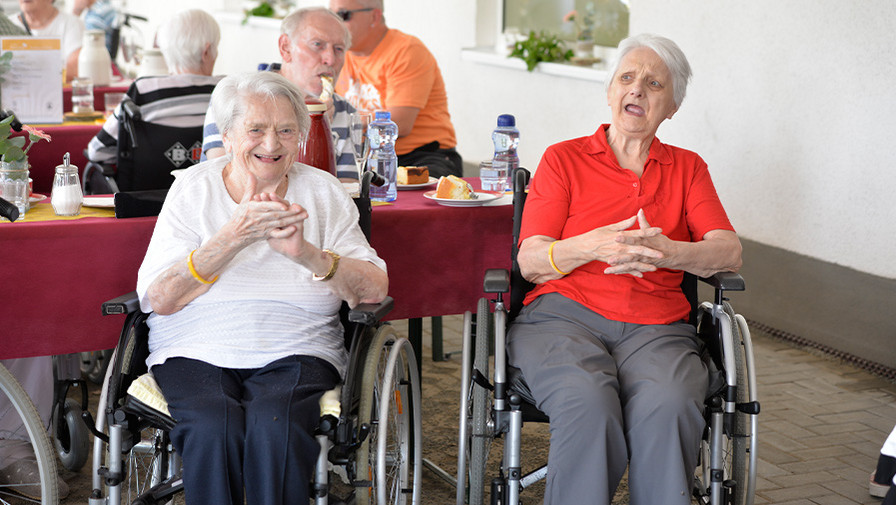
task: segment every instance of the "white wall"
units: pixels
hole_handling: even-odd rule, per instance
[[[867,0],[858,4],[828,0],[759,0],[754,2],[682,0],[631,0],[631,33],[652,32],[670,37],[681,45],[696,73],[681,111],[658,130],[660,139],[699,152],[709,164],[716,186],[736,228],[746,238],[887,278],[896,278],[896,215],[889,197],[896,187],[896,155],[889,139],[896,128],[896,66],[894,62],[896,13],[891,0]],[[609,120],[603,83],[528,73],[461,60],[460,50],[477,43],[477,12],[491,13],[493,0],[385,0],[388,24],[420,37],[438,58],[448,91],[450,109],[458,137],[458,149],[466,160],[475,162],[491,155],[490,133],[498,113],[515,113],[522,136],[520,151],[522,165],[535,168],[544,149],[553,142],[592,133],[599,124]],[[274,54],[267,42],[271,37],[247,36],[246,28],[228,25],[217,69],[250,68]],[[130,8],[154,16],[180,7],[172,0],[128,0]],[[211,10],[224,6],[224,0],[199,0],[190,5]],[[326,1],[300,0],[300,5],[326,5]],[[492,24],[478,27],[480,43]]]
[[[896,101],[893,97],[896,68],[892,27],[896,25],[896,10],[890,0],[871,0],[857,4],[827,0],[782,2],[773,0],[751,2],[632,0],[631,33],[656,32],[676,40],[688,56],[696,74],[680,113],[661,127],[658,134],[662,140],[699,152],[708,162],[718,190],[740,235],[760,242],[888,278],[896,278],[896,211],[890,197],[896,187],[896,158],[890,137],[896,129]],[[608,117],[603,86],[587,81],[527,74],[461,61],[458,49],[472,45],[474,0],[435,3],[416,0],[386,0],[387,15],[391,24],[419,35],[435,52],[446,75],[451,110],[459,135],[459,149],[467,160],[488,157],[490,125],[500,111],[517,114],[522,134],[521,155],[524,165],[535,166],[544,148],[554,141],[590,133]]]

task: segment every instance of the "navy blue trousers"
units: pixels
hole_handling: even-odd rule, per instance
[[[319,421],[319,397],[338,383],[339,375],[332,365],[321,359],[305,356],[292,356],[275,361],[260,369],[223,369],[201,361],[184,358],[173,358],[153,367],[152,371],[168,402],[170,411],[177,424],[170,434],[175,449],[182,457],[186,502],[190,505],[225,505],[246,503],[269,505],[307,503],[311,478],[319,447],[313,435]]]

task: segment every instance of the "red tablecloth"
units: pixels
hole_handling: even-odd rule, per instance
[[[28,223],[0,223],[0,241],[3,245],[3,263],[0,271],[0,358],[8,358],[67,353],[115,347],[123,321],[122,316],[101,316],[101,303],[135,288],[137,272],[153,230],[155,218],[116,219],[112,218],[87,218],[73,221],[52,221]],[[374,207],[372,221],[372,244],[389,265],[390,293],[397,302],[390,319],[454,314],[474,309],[478,298],[482,296],[482,274],[486,268],[509,268],[510,258],[512,210],[511,205],[463,208],[444,207],[423,197],[423,191],[402,191],[396,204]]]
[[[89,142],[103,126],[101,124],[89,123],[68,123],[60,125],[40,126],[36,127],[51,136],[51,142],[41,141],[30,150],[28,155],[30,167],[30,174],[33,181],[33,191],[49,195],[54,177],[55,167],[62,163],[64,154],[69,151],[71,158],[71,164],[78,166],[80,176],[86,166],[86,159],[83,153]],[[18,133],[15,135],[23,135],[26,133]]]

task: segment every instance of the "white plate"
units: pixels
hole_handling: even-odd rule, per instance
[[[471,207],[480,206],[497,199],[504,195],[500,193],[481,191],[475,192],[477,198],[469,200],[438,198],[435,196],[436,190],[425,192],[424,197],[435,201],[441,205],[455,207]]]
[[[433,177],[429,177],[429,181],[425,183],[411,184],[404,185],[398,184],[397,187],[398,190],[412,190],[424,188],[429,187],[438,183],[438,178]]]
[[[32,194],[29,198],[30,205],[31,204],[35,204],[40,202],[48,198],[46,195],[36,193],[32,193]]]
[[[86,207],[105,208],[114,208],[114,196],[84,196],[83,198],[82,205]]]

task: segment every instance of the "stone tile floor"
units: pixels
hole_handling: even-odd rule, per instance
[[[756,504],[797,505],[827,505],[876,504],[881,501],[868,495],[868,475],[875,468],[880,447],[896,423],[896,384],[862,370],[850,364],[812,350],[802,349],[753,329],[754,351],[761,405],[759,445],[759,462]],[[452,356],[448,362],[432,363],[430,356],[431,335],[427,319],[424,325],[424,383],[446,379],[445,374],[454,375],[454,367],[459,367],[460,355]],[[462,316],[444,317],[444,345],[446,353],[460,349]],[[396,322],[397,329],[406,333],[406,322]],[[443,415],[424,411],[424,427],[427,415]],[[449,503],[448,495],[441,503]]]
[[[832,505],[877,504],[881,501],[868,495],[868,475],[875,468],[880,447],[896,423],[896,384],[816,351],[801,349],[754,329],[753,337],[761,405],[759,445],[759,463],[756,504],[797,505]],[[424,457],[434,460],[449,473],[454,473],[456,464],[456,427],[460,354],[452,355],[448,361],[431,361],[431,334],[428,319],[424,323],[423,375],[425,444]],[[454,490],[427,468],[424,472],[423,505],[454,503]],[[65,476],[73,492],[62,504],[84,504],[90,488],[90,464],[79,472]],[[462,316],[446,316],[443,321],[445,352],[460,351]],[[543,443],[546,431],[536,432],[525,447],[531,452]],[[524,504],[540,504],[540,489],[534,488]],[[407,334],[407,321],[396,321],[396,330]],[[440,408],[426,408],[429,402],[439,396]],[[624,498],[613,503],[627,503]]]

